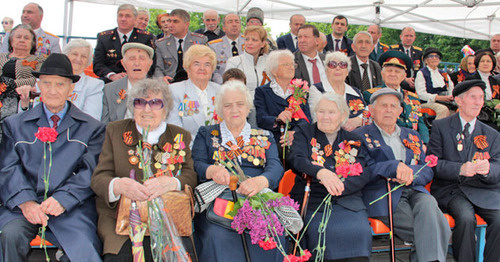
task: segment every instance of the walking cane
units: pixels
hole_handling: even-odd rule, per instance
[[[306,180],[306,185],[304,189],[304,196],[302,204],[301,213],[300,211],[301,218],[305,221],[310,193],[311,190],[310,187],[312,179],[312,177],[308,175],[304,174],[302,175]],[[294,257],[295,256],[297,249],[299,243],[296,242],[294,246],[293,253]],[[300,236],[301,232],[299,231],[296,236],[297,241],[298,240]]]
[[[390,260],[391,262],[395,262],[395,250],[394,231],[393,216],[392,197],[390,181],[388,178],[387,183],[387,189],[389,193],[388,195],[389,223],[389,227],[390,233],[389,231],[390,241]]]
[[[33,107],[34,102],[35,98],[40,96],[40,93],[38,92],[30,92],[29,97],[30,97],[29,102],[28,109],[32,109]]]
[[[238,177],[236,176],[230,176],[230,181],[229,188],[231,191],[234,204],[235,203],[239,200],[238,199],[236,192],[238,180]],[[246,240],[244,233],[240,235],[242,240],[242,243],[245,255],[246,261],[247,262],[251,262],[249,252]]]

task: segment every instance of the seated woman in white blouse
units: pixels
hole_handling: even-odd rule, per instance
[[[438,66],[441,61],[442,53],[437,48],[429,47],[424,52],[423,59],[426,66],[417,73],[415,80],[415,88],[418,95],[422,102],[421,108],[430,108],[436,112],[436,119],[444,118],[450,115],[450,109],[455,109],[456,107],[453,103],[452,91],[454,87],[454,84],[449,75],[444,71],[438,69]]]

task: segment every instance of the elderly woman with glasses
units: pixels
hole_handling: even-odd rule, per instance
[[[278,50],[270,53],[266,63],[266,71],[272,81],[257,88],[255,94],[255,98],[254,102],[257,114],[257,125],[261,128],[268,130],[272,132],[276,141],[279,141],[280,147],[286,144],[289,145],[293,139],[293,135],[294,131],[288,131],[288,141],[284,140],[282,129],[285,127],[285,123],[289,122],[289,126],[291,130],[296,124],[303,122],[309,122],[311,119],[307,102],[300,105],[302,111],[307,119],[292,119],[292,110],[289,109],[289,98],[293,93],[293,89],[290,89],[290,81],[294,78],[296,65],[294,61],[294,55],[288,50]]]
[[[29,25],[17,25],[10,33],[8,40],[8,53],[0,54],[0,124],[8,116],[17,113],[18,109],[18,102],[20,98],[29,101],[29,91],[34,89],[36,79],[32,74],[33,71],[39,71],[44,59],[35,55],[36,47],[36,35]],[[23,108],[27,109],[28,101]]]
[[[288,162],[295,174],[306,174],[312,178],[309,201],[307,206],[305,223],[310,220],[315,211],[327,195],[331,195],[332,212],[326,226],[325,238],[326,237],[324,257],[325,261],[368,261],[371,251],[371,231],[365,206],[363,202],[361,190],[369,180],[370,174],[366,163],[370,161],[367,155],[367,148],[363,145],[361,136],[341,128],[348,120],[351,113],[343,96],[330,91],[320,95],[313,105],[313,109],[317,118],[317,122],[313,124],[301,124],[297,126],[293,142],[288,157]],[[306,243],[309,250],[313,250],[317,245],[319,240],[318,228],[324,215],[322,206],[312,220],[305,234]],[[293,187],[289,195],[299,203],[303,202],[306,180],[301,176],[297,176]],[[314,251],[313,256],[318,255]]]
[[[231,161],[227,158],[234,154],[233,161],[237,162],[246,176],[246,180],[240,181],[238,192],[244,195],[253,196],[265,188],[276,189],[283,174],[283,168],[280,163],[275,142],[270,132],[260,129],[253,129],[247,121],[247,117],[252,107],[252,98],[244,83],[234,79],[222,85],[215,101],[216,109],[223,121],[219,124],[200,128],[194,142],[193,149],[193,157],[199,182],[213,181],[215,184],[227,186],[230,181],[230,172],[219,163]],[[199,261],[245,261],[241,240],[236,230],[230,229],[208,219],[207,214],[211,209],[203,212],[195,218],[195,235],[199,240],[197,246]],[[283,261],[283,257],[276,249],[265,251],[257,245],[252,245],[248,234],[244,234],[247,240],[251,261]],[[216,206],[219,198],[214,199],[228,190],[223,188],[219,191],[210,190],[208,197],[212,196]],[[203,190],[195,189],[195,195],[200,195]],[[209,202],[204,195],[203,202]],[[231,220],[225,219],[230,226]],[[198,186],[202,187],[208,183]],[[236,153],[241,150],[241,154]]]
[[[440,119],[450,115],[450,110],[455,110],[457,106],[453,104],[453,100],[452,91],[454,87],[454,84],[449,75],[445,71],[437,69],[441,61],[442,53],[436,48],[430,47],[424,50],[423,59],[426,66],[421,69],[417,74],[415,80],[415,89],[418,96],[422,100],[421,108],[430,108],[436,112],[436,119]]]
[[[348,120],[343,126],[344,129],[351,131],[362,125],[363,112],[366,106],[361,93],[357,87],[353,87],[344,82],[345,81],[351,69],[351,60],[344,53],[336,51],[338,52],[332,52],[327,54],[324,61],[326,73],[328,81],[315,84],[310,88],[309,105],[311,105],[317,101],[323,92],[334,92],[344,98],[348,104],[350,111]],[[312,117],[315,118],[314,112],[311,107]]]
[[[183,64],[188,76],[188,80],[171,84],[170,87],[172,94],[174,104],[168,122],[182,127],[191,133],[191,137],[195,137],[200,126],[214,125],[217,121],[214,104],[216,95],[219,91],[220,87],[217,83],[210,81],[212,74],[216,67],[217,61],[215,51],[204,45],[194,45],[185,52],[183,60]]]
[[[137,82],[127,95],[127,107],[133,115],[132,119],[121,120],[108,124],[105,138],[98,164],[91,179],[91,186],[96,194],[96,207],[98,214],[98,232],[104,245],[103,251],[104,261],[132,261],[132,251],[129,236],[115,234],[116,217],[118,202],[122,196],[137,201],[151,200],[170,191],[183,189],[186,184],[194,188],[197,183],[196,174],[193,168],[193,162],[190,149],[187,145],[191,142],[191,136],[189,132],[165,121],[173,107],[172,99],[167,84],[160,80],[145,79]],[[152,172],[156,176],[143,182],[143,174],[136,148],[140,140],[151,145],[152,151]],[[169,165],[171,157],[183,156],[181,165]],[[152,261],[150,248],[149,244],[144,244],[146,261]],[[129,174],[131,169],[135,170],[136,179],[129,178]],[[180,170],[180,175],[173,177],[167,174],[176,174]],[[145,243],[149,243],[149,237],[145,237]],[[174,151],[168,144],[178,149]],[[181,139],[185,147],[180,146]]]

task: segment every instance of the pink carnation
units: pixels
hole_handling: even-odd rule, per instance
[[[429,167],[433,167],[437,165],[438,158],[434,155],[428,155],[427,157],[426,155],[425,162],[430,164],[428,164]]]

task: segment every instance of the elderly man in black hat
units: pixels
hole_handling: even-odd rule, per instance
[[[458,106],[458,113],[446,118],[434,121],[430,141],[428,145],[428,153],[436,155],[439,159],[436,167],[434,167],[435,177],[431,188],[431,192],[438,202],[441,209],[451,215],[455,220],[455,227],[453,231],[452,245],[454,258],[459,261],[475,261],[476,247],[475,229],[476,225],[475,213],[482,217],[488,224],[486,231],[486,244],[484,252],[484,261],[498,261],[500,256],[500,136],[498,132],[485,124],[476,119],[484,103],[484,91],[486,87],[484,82],[480,80],[467,80],[454,87],[453,95]]]
[[[95,207],[94,193],[90,187],[90,179],[97,162],[104,137],[105,126],[94,118],[84,113],[67,100],[80,76],[74,75],[71,63],[66,55],[53,53],[46,60],[39,71],[32,74],[37,77],[40,90],[42,103],[30,110],[7,118],[3,124],[3,138],[0,148],[0,198],[2,205],[0,209],[0,238],[3,261],[26,261],[30,248],[30,242],[37,234],[43,225],[47,230],[46,239],[63,250],[70,261],[100,261],[101,243],[96,233],[96,225],[97,217]]]
[[[386,198],[370,205],[370,203],[387,192],[387,180],[391,181],[392,188],[400,184],[405,184],[392,193],[392,204],[394,212],[394,222],[395,234],[407,242],[413,242],[411,256],[413,261],[445,261],[451,232],[448,223],[439,208],[436,201],[424,187],[432,180],[433,173],[430,167],[424,166],[426,157],[421,137],[416,131],[409,128],[399,127],[396,123],[403,109],[401,105],[403,98],[403,93],[390,88],[381,88],[370,97],[369,111],[374,120],[372,124],[358,128],[353,131],[363,137],[363,142],[368,149],[368,153],[371,159],[368,163],[372,176],[370,181],[363,190],[363,197],[369,216],[378,218],[388,223],[389,208]],[[418,176],[414,175],[422,168]]]
[[[411,60],[407,55],[399,51],[387,51],[381,55],[378,62],[382,67],[381,73],[384,84],[381,86],[384,87],[391,88],[401,93],[403,97],[401,106],[402,105],[403,110],[397,121],[397,126],[413,129],[419,133],[424,143],[429,142],[429,129],[424,123],[421,111],[421,103],[417,94],[402,88],[402,84],[405,78],[405,70],[412,65]],[[380,87],[369,89],[363,92],[363,96],[367,104],[370,102],[370,98],[373,93],[380,89]]]
[[[426,65],[416,74],[415,83],[415,89],[422,103],[421,108],[430,108],[436,112],[436,119],[440,119],[450,115],[450,110],[456,110],[456,106],[453,101],[452,91],[454,87],[454,84],[449,75],[443,70],[437,69],[442,59],[442,53],[436,48],[430,47],[424,50],[423,60]]]

